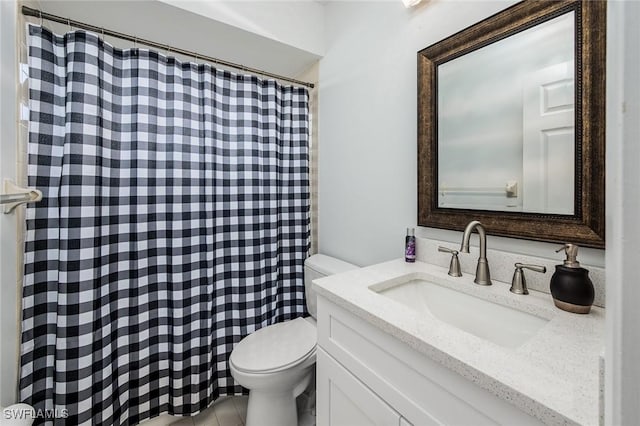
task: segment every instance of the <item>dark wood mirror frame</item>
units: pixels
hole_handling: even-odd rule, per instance
[[[418,52],[418,225],[422,226],[458,230],[462,230],[470,220],[480,220],[490,234],[549,242],[572,242],[591,247],[604,248],[605,240],[605,67],[606,1],[558,0],[525,0]],[[575,11],[576,55],[575,116],[575,204],[574,215],[565,215],[442,208],[438,207],[437,73],[436,67],[443,63],[571,11]]]

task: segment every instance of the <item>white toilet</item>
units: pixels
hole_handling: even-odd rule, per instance
[[[316,296],[311,284],[314,279],[358,268],[356,266],[325,255],[313,255],[306,260],[304,273],[307,308],[312,317],[296,319],[264,327],[243,339],[233,350],[229,362],[232,375],[239,384],[250,390],[247,412],[246,426],[297,426],[296,397],[300,395],[310,383],[315,366],[317,337],[316,330]]]

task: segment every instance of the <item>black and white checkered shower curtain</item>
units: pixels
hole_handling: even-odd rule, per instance
[[[27,208],[20,393],[22,400],[59,417],[67,410],[69,417],[55,423],[78,424],[133,424],[164,412],[179,415],[191,415],[207,407],[217,396],[242,392],[230,376],[227,360],[232,348],[244,336],[262,326],[304,315],[303,263],[308,251],[309,202],[308,161],[308,94],[305,88],[284,87],[275,82],[175,60],[148,50],[114,48],[92,34],[76,30],[60,37],[38,26],[28,26],[30,119],[28,157],[29,184],[43,191],[45,199]]]

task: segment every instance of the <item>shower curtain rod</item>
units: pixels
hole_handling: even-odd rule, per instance
[[[26,16],[30,16],[64,24],[74,27],[80,28],[95,32],[103,36],[107,35],[121,39],[180,54],[187,56],[193,57],[197,60],[200,59],[227,67],[268,77],[292,83],[296,85],[304,86],[310,88],[314,88],[314,84],[271,73],[242,65],[201,54],[195,52],[140,38],[108,29],[77,21],[44,12],[26,6],[22,6],[22,14]]]

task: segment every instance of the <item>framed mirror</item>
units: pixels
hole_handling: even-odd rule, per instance
[[[602,1],[559,0],[555,1],[526,0],[418,52],[418,224],[422,226],[460,230],[471,220],[481,220],[490,234],[553,242],[573,242],[592,247],[604,248],[605,196],[605,43],[606,3]]]

